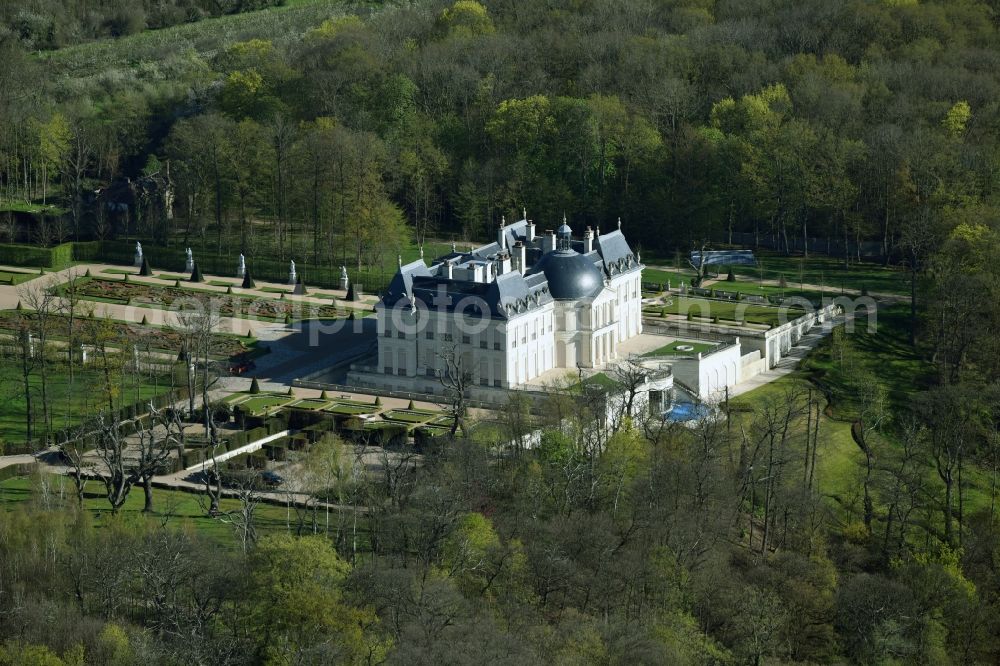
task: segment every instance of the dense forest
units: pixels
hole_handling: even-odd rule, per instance
[[[478,237],[524,209],[545,228],[566,213],[577,225],[608,225],[621,216],[624,230],[649,249],[687,248],[706,239],[722,241],[731,230],[773,234],[784,240],[805,236],[876,240],[887,259],[919,258],[960,223],[987,220],[993,211],[997,174],[996,132],[1000,94],[996,18],[990,5],[977,2],[518,2],[396,3],[374,10],[325,1],[192,23],[30,56],[37,40],[16,25],[32,4],[11,6],[1,35],[0,180],[5,200],[59,203],[66,214],[32,232],[44,241],[127,234],[102,208],[86,205],[93,190],[170,167],[175,219],[132,213],[139,234],[160,240],[202,237],[218,251],[272,251],[280,257],[309,252],[314,263],[363,253],[370,240],[434,234]],[[45,13],[57,32],[88,33],[81,11]],[[905,224],[917,218],[933,237],[929,243]],[[149,11],[187,6],[156,2]]]
[[[261,530],[251,549],[168,516],[96,521],[58,481],[35,478],[30,497],[0,519],[0,663],[127,663],[990,664],[1000,662],[1000,389],[1000,3],[969,0],[480,0],[389,2],[33,2],[0,6],[0,240],[46,244],[78,239],[139,239],[153,247],[194,245],[199,253],[304,260],[313,266],[395,267],[397,253],[429,240],[488,238],[500,220],[528,215],[544,229],[566,216],[574,227],[620,225],[651,263],[691,249],[728,245],[735,233],[781,252],[835,250],[853,264],[863,243],[909,275],[910,295],[881,310],[878,331],[833,334],[795,379],[726,409],[725,418],[692,428],[628,422],[604,432],[586,404],[553,401],[538,424],[519,401],[472,436],[372,474],[339,442],[325,449],[323,495],[343,508],[328,515],[289,510],[286,524]],[[546,430],[538,447],[502,448],[539,424]],[[839,436],[855,455],[840,466],[822,459]]]

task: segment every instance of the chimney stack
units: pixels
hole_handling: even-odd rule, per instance
[[[555,249],[556,245],[555,232],[548,228],[542,238],[542,249],[543,253],[551,252]]]
[[[497,233],[497,242],[498,246],[502,249],[506,248],[505,221],[505,216],[502,216],[500,226]]]
[[[535,224],[532,220],[528,220],[527,229],[527,241],[530,242],[534,241],[535,237]]]
[[[497,265],[498,269],[498,275],[502,275],[511,272],[511,253],[507,251],[502,251],[498,257],[498,261]]]
[[[584,233],[584,253],[586,254],[592,252],[594,248],[594,234],[592,228],[588,226]]]
[[[515,254],[514,259],[517,268],[522,275],[526,272],[527,268],[526,263],[526,245],[522,242],[518,241],[514,247]]]

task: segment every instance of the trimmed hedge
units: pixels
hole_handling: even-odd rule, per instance
[[[74,243],[65,243],[52,247],[41,247],[29,245],[13,244],[0,244],[0,264],[15,266],[22,266],[59,269],[66,267],[74,260]]]
[[[90,241],[64,245],[76,246],[71,258],[80,261],[89,261],[131,265],[134,261],[135,244],[118,241]],[[340,288],[340,268],[332,266],[312,266],[304,259],[296,262],[297,271],[307,285],[325,288]],[[144,256],[149,256],[152,264],[168,271],[183,271],[186,263],[186,254],[183,248],[143,244]],[[283,283],[287,282],[289,275],[289,264],[285,262],[255,257],[248,259],[248,267],[251,271],[254,279]],[[200,252],[196,258],[197,263],[202,272],[223,276],[237,277],[238,260],[228,256],[221,256],[208,252]],[[382,275],[377,271],[358,271],[348,269],[351,284],[358,283],[366,293],[376,293],[386,289],[393,273]]]
[[[17,244],[0,244],[0,264],[55,269],[65,268],[74,261],[111,263],[130,266],[134,264],[135,246],[134,242],[112,241],[66,242],[51,248]],[[182,272],[186,264],[186,254],[183,248],[160,246],[148,242],[142,246],[146,258],[161,270]],[[297,271],[307,285],[325,288],[340,288],[340,268],[333,266],[312,266],[304,259],[297,263]],[[255,257],[248,262],[255,278],[282,283],[287,282],[289,275],[289,264],[285,262]],[[199,253],[197,260],[199,268],[204,272],[216,275],[236,277],[238,260],[230,256],[220,256],[206,251]],[[358,284],[364,292],[376,294],[386,289],[395,270],[382,274],[378,271],[360,271],[348,269],[351,286]]]
[[[28,476],[34,472],[37,467],[37,463],[30,463],[28,464],[21,464],[0,468],[0,481],[23,476]]]

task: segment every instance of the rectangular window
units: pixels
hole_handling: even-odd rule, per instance
[[[481,378],[480,379],[480,385],[483,386],[487,386],[489,385],[489,381],[487,378],[483,377]]]
[[[435,368],[431,367],[427,367],[425,371],[425,375],[432,377],[436,376],[436,372]]]
[[[479,345],[481,349],[487,349],[487,341],[481,339]]]
[[[453,339],[452,334],[448,333],[444,333],[442,337],[442,339],[446,342],[451,342]]]
[[[434,338],[434,332],[432,331],[427,331],[426,334],[426,339],[431,340],[435,339]]]
[[[401,376],[405,376],[406,373],[405,368],[400,367],[400,368],[397,369],[397,375]]]
[[[405,339],[405,333],[402,331],[398,331],[397,334],[397,338],[400,339]]]
[[[462,338],[462,343],[465,344],[471,344],[471,337],[467,335],[463,335]]]
[[[501,385],[501,381],[498,379],[494,379],[493,382],[494,387],[498,387],[498,389]]]
[[[494,344],[493,346],[494,350],[501,350],[501,346],[500,342],[494,342]]]

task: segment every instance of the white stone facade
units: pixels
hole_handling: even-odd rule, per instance
[[[543,374],[555,369],[601,368],[618,359],[618,344],[642,332],[641,265],[619,230],[601,236],[588,230],[582,242],[574,240],[565,223],[558,231],[536,236],[533,223],[523,220],[499,228],[497,241],[464,253],[453,252],[428,264],[421,260],[401,267],[376,309],[378,317],[378,362],[355,379],[364,384],[392,390],[431,392],[440,391],[439,374],[448,372],[446,359],[456,355],[472,386],[508,389],[536,383]]]

